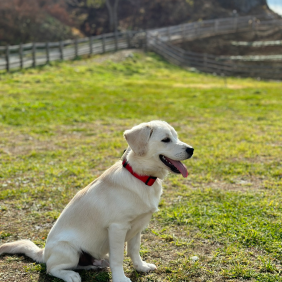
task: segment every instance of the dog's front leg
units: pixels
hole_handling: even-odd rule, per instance
[[[127,253],[128,255],[132,260],[134,267],[137,271],[143,272],[147,272],[156,269],[156,265],[147,263],[141,259],[140,254],[141,234],[140,232],[127,242]]]
[[[112,276],[113,282],[131,282],[131,280],[125,276],[123,269],[124,250],[124,246],[126,234],[129,228],[126,226],[119,224],[111,224],[108,230],[109,234],[109,244],[110,250],[109,255],[110,267],[112,272]]]

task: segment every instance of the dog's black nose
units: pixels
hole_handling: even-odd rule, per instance
[[[190,147],[187,147],[186,150],[186,151],[191,158],[192,154],[193,156],[194,148]]]

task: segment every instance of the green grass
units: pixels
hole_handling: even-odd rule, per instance
[[[160,209],[154,216],[148,228],[144,232],[141,251],[142,257],[158,266],[157,272],[141,274],[134,271],[129,258],[125,259],[125,273],[134,281],[282,281],[282,210],[281,206],[282,186],[282,112],[281,83],[258,81],[250,79],[228,78],[226,86],[222,78],[188,71],[167,63],[155,55],[136,52],[133,56],[118,62],[103,60],[104,56],[6,74],[0,75],[0,243],[28,237],[43,247],[49,230],[64,207],[77,191],[85,186],[118,159],[126,146],[122,132],[138,123],[155,119],[165,120],[175,127],[181,139],[195,148],[194,158],[186,162],[190,176],[186,179],[172,174],[166,179]],[[21,256],[5,256],[0,258],[0,279],[18,281],[61,281],[45,274],[45,265],[38,265]],[[86,271],[81,273],[84,281],[111,281],[111,274],[107,271]],[[193,262],[191,256],[198,256],[200,260]]]

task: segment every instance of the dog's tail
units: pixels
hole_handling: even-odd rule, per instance
[[[3,253],[12,254],[23,254],[31,258],[37,262],[39,263],[43,263],[44,261],[43,257],[44,249],[41,249],[32,242],[29,240],[21,240],[13,242],[9,243],[6,243],[0,246],[0,255],[5,254]]]

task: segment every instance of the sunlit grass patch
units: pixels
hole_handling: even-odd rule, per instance
[[[191,72],[169,64],[154,54],[138,53],[119,62],[91,58],[7,74],[0,75],[0,243],[28,237],[43,247],[50,228],[72,196],[119,159],[127,145],[123,137],[123,131],[138,123],[155,119],[166,120],[174,126],[179,134],[180,139],[192,145],[195,149],[194,157],[186,163],[189,173],[188,179],[184,179],[177,175],[170,175],[164,182],[164,191],[158,212],[154,216],[150,225],[143,233],[141,252],[143,258],[157,265],[157,272],[142,274],[135,272],[129,259],[125,259],[125,272],[134,281],[281,281],[282,236],[281,219],[282,167],[281,163],[282,147],[281,83],[258,81],[250,79],[227,78],[227,83],[220,77]],[[23,257],[5,256],[0,258],[0,271],[7,281],[13,281],[11,268],[21,272],[16,281],[61,281],[45,274],[44,265],[38,265]],[[80,271],[84,281],[111,281],[111,273],[106,271]],[[199,257],[197,261],[190,260],[193,255]]]

